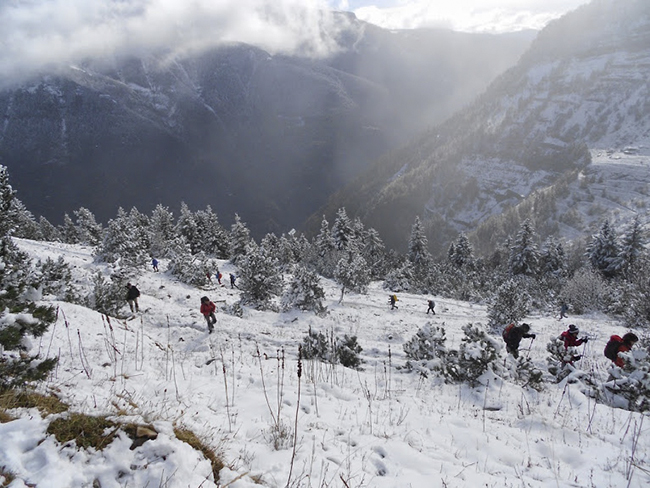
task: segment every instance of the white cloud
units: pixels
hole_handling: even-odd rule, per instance
[[[190,50],[197,50],[227,42],[243,42],[253,44],[273,52],[298,52],[313,55],[324,55],[336,46],[334,41],[323,33],[325,25],[331,20],[323,0],[22,0],[3,0],[0,4],[0,83],[23,78],[43,70],[74,63],[91,56],[136,53],[151,49],[168,48],[180,53]]]
[[[540,29],[550,21],[579,6],[588,2],[588,0],[425,0],[397,0],[387,7],[378,6],[370,0],[367,5],[353,10],[359,19],[387,28],[447,27],[455,30],[471,32],[507,32],[525,29]]]

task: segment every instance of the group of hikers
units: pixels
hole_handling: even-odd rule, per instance
[[[507,352],[515,358],[519,358],[519,347],[523,338],[531,338],[531,343],[536,338],[536,334],[530,332],[530,324],[526,323],[515,324],[511,323],[503,329],[502,336],[505,343]],[[604,355],[613,362],[616,366],[623,367],[626,363],[619,353],[629,352],[639,338],[633,333],[629,332],[622,336],[612,335],[605,348]],[[559,339],[563,342],[565,350],[585,344],[590,340],[586,335],[578,339],[579,329],[575,324],[570,324],[567,330],[560,334]],[[200,310],[206,321],[209,335],[214,331],[216,306],[207,296],[202,296]],[[127,282],[127,292],[126,299],[132,313],[139,312],[138,298],[141,293],[135,285]],[[391,294],[388,299],[392,310],[400,308],[395,303],[399,300],[395,294]],[[435,315],[435,301],[430,298],[427,302],[428,307],[426,313]],[[574,353],[563,362],[570,365],[583,357]],[[567,307],[563,302],[560,313],[560,319],[566,318]],[[236,276],[230,272],[230,279],[231,289],[236,287]],[[153,270],[158,272],[158,261],[153,257],[152,262]],[[217,271],[216,276],[220,285],[222,273]]]
[[[625,367],[625,359],[618,354],[620,353],[629,352],[638,340],[638,338],[634,333],[628,332],[621,337],[618,335],[612,335],[609,340],[604,350],[605,357],[611,360],[616,366]],[[530,332],[530,325],[526,323],[519,324],[510,324],[504,328],[502,335],[505,343],[507,352],[515,358],[519,358],[519,347],[522,339],[529,338],[533,340],[536,338],[536,334]],[[575,324],[570,324],[566,330],[560,334],[559,338],[563,343],[565,350],[585,344],[590,340],[587,336],[578,339],[579,329]],[[565,364],[572,364],[582,357],[574,354],[565,360]]]
[[[391,294],[390,296],[389,294],[389,303],[391,307],[391,310],[398,309],[400,308],[395,304],[398,300],[397,296],[395,294]],[[432,312],[433,315],[436,315],[434,308],[435,308],[435,304],[434,300],[430,299],[427,302],[428,306],[426,314],[427,313]]]

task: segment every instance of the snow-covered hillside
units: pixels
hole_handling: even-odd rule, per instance
[[[581,392],[580,383],[545,383],[542,392],[520,386],[513,380],[485,376],[480,387],[445,383],[434,376],[406,372],[403,344],[427,323],[445,328],[449,347],[459,347],[463,325],[486,322],[486,310],[482,306],[435,297],[437,315],[426,315],[427,296],[399,294],[398,309],[390,311],[381,283],[373,283],[367,295],[347,295],[339,305],[340,291],[334,283],[323,279],[329,313],[323,317],[301,312],[277,313],[245,309],[242,319],[219,311],[215,333],[209,335],[199,311],[200,297],[207,294],[220,308],[238,301],[239,290],[215,284],[205,291],[175,282],[165,271],[164,261],[160,272],[144,271],[135,281],[141,291],[141,313],[129,320],[108,319],[87,308],[63,302],[52,302],[59,310],[57,323],[34,345],[32,352],[59,357],[58,367],[41,389],[55,392],[77,412],[114,415],[116,420],[154,424],[160,435],[130,451],[131,440],[122,434],[101,452],[78,450],[72,445],[60,445],[44,431],[54,417],[42,418],[36,410],[13,412],[20,418],[0,425],[0,466],[16,476],[10,487],[215,487],[209,462],[172,435],[172,426],[187,426],[222,453],[227,467],[222,470],[218,486],[321,487],[646,487],[650,481],[650,447],[641,415],[599,404]],[[601,355],[609,334],[625,332],[622,327],[603,316],[572,317],[560,323],[556,316],[528,316],[537,339],[523,341],[522,354],[546,371],[546,343],[574,322],[590,339],[577,366],[598,382],[606,378],[609,361]],[[359,371],[315,361],[302,361],[302,376],[298,376],[298,348],[309,329],[336,336],[355,335],[362,348],[363,369]],[[94,263],[89,248],[17,239],[18,245],[36,259],[64,257],[73,267],[75,281],[89,290],[92,273],[107,270]],[[220,262],[224,276],[235,269],[229,262]],[[505,366],[513,363],[501,350]]]

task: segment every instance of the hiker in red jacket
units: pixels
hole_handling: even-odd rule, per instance
[[[201,304],[200,311],[204,316],[206,320],[208,328],[210,335],[214,329],[214,324],[216,323],[216,319],[215,315],[216,307],[214,303],[210,301],[208,297],[205,296],[201,298]]]
[[[626,333],[622,338],[617,335],[612,335],[609,342],[606,345],[604,354],[609,359],[613,361],[615,365],[621,368],[625,366],[625,362],[624,358],[619,356],[619,353],[624,352],[629,352],[638,340],[638,337],[632,333]]]
[[[588,338],[585,337],[578,339],[579,330],[574,324],[570,324],[568,330],[564,331],[560,336],[564,343],[565,349],[567,349],[570,347],[576,347],[588,342]]]

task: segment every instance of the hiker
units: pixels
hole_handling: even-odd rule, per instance
[[[428,299],[428,308],[426,313],[429,314],[429,312],[432,312],[434,316],[435,314],[436,316],[435,309],[434,311],[435,304],[434,300],[430,299],[429,301]]]
[[[159,270],[158,265],[158,261],[156,258],[152,258],[151,265],[152,263],[153,270],[154,272],[158,272]]]
[[[400,308],[396,306],[396,301],[398,300],[395,294],[389,296],[389,302],[391,306],[391,310],[396,309]]]
[[[230,279],[231,289],[234,288],[238,288],[236,284],[235,285],[236,277],[233,273],[230,273]]]
[[[201,298],[201,304],[200,311],[204,316],[206,320],[208,328],[209,334],[213,333],[214,325],[217,321],[215,316],[216,306],[206,295]]]
[[[208,271],[205,272],[207,281],[208,279],[209,284],[213,284],[211,277],[211,273]]]
[[[576,347],[588,342],[588,338],[585,337],[578,339],[579,330],[574,324],[570,324],[568,330],[564,331],[560,336],[560,338],[563,342],[566,350],[569,347]]]
[[[519,357],[519,346],[522,338],[528,338],[535,339],[537,334],[529,333],[530,329],[530,325],[526,323],[516,325],[512,323],[505,328],[502,335],[506,345],[506,349],[515,359]]]
[[[582,356],[576,353],[574,349],[569,350],[569,348],[577,347],[588,342],[588,338],[585,337],[578,339],[579,329],[574,324],[570,324],[568,330],[565,331],[560,335],[559,339],[563,341],[566,353],[563,357],[562,362],[564,364],[572,364],[576,361],[580,360]]]
[[[619,356],[619,353],[630,351],[634,345],[638,340],[638,337],[633,333],[626,333],[622,338],[617,335],[612,335],[604,350],[604,355],[613,362],[617,366],[621,368],[625,366],[625,362],[624,358]]]
[[[222,278],[222,274],[218,269],[215,275],[218,281],[218,284],[221,285],[222,285],[221,278]]]
[[[135,308],[135,312],[139,312],[138,298],[140,295],[140,293],[136,286],[131,284],[132,283],[127,283],[126,288],[127,286],[127,291],[126,300],[130,307],[131,312],[133,313]]]
[[[567,318],[567,316],[566,314],[568,310],[568,307],[566,303],[564,302],[561,303],[561,304],[559,320],[560,320],[563,318]]]

